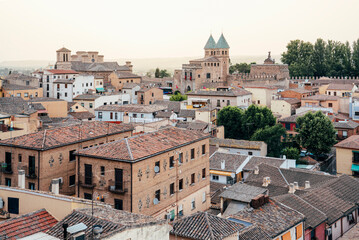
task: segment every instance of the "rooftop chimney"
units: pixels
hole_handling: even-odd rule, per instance
[[[295,189],[297,189],[295,190],[299,189],[299,185],[298,182],[294,182],[293,184]]]
[[[295,188],[293,183],[290,183],[289,186],[289,193],[294,194],[295,192]]]
[[[51,192],[57,195],[59,194],[59,187],[60,179],[56,178],[58,179],[52,179],[51,184]]]
[[[221,169],[224,170],[225,168],[225,160],[221,161]]]
[[[19,188],[23,188],[24,190],[25,186],[25,170],[18,170],[18,186]]]
[[[311,188],[310,187],[310,181],[305,181],[305,189]]]
[[[270,177],[264,177],[263,180],[263,185],[261,186],[266,187],[270,184]]]
[[[257,175],[259,174],[259,168],[260,167],[256,166],[254,168],[254,174]]]

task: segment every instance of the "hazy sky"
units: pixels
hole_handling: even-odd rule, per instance
[[[359,0],[192,0],[71,0],[0,0],[0,61],[13,60],[55,60],[55,51],[64,46],[75,52],[79,50],[96,50],[105,55],[105,59],[130,58],[176,57],[199,56],[203,54],[203,48],[211,31],[216,41],[222,30],[231,48],[230,55],[262,55],[271,50],[274,55],[282,53],[290,40],[301,39],[314,42],[317,37],[342,41],[352,41],[359,38]]]

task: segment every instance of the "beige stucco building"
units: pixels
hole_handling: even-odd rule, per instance
[[[344,174],[356,176],[358,177],[359,175],[359,135],[354,135],[340,142],[333,146],[336,148],[336,163],[337,173],[340,174]]]
[[[276,87],[264,86],[244,86],[244,88],[248,91],[252,93],[252,102],[255,104],[262,106],[267,106],[269,109],[271,106],[271,100],[277,98],[276,94],[278,89]]]
[[[133,83],[140,84],[142,79],[142,77],[138,75],[134,74],[130,72],[120,72],[114,71],[109,75],[109,79],[112,86],[115,87],[116,91],[122,90],[123,87],[125,83]]]
[[[67,111],[68,113],[67,104],[68,104],[65,100],[52,98],[42,97],[37,97],[39,98],[34,98],[30,100],[29,99],[29,103],[40,103],[46,109],[47,113],[50,118],[62,118],[67,117]]]
[[[288,117],[296,113],[296,111],[295,110],[300,107],[301,101],[295,98],[285,98],[283,99],[276,99],[271,101],[271,107],[270,107],[272,112],[279,115],[283,118]]]

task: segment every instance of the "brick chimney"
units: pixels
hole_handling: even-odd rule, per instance
[[[25,170],[18,170],[18,187],[24,189],[25,187]]]
[[[294,182],[293,185],[294,183],[294,187],[297,191],[299,189],[299,185],[298,182]]]
[[[270,183],[270,177],[264,177],[263,180],[263,185],[261,186],[265,187],[269,187],[268,186]]]
[[[305,181],[305,189],[309,189],[310,187],[310,181]]]
[[[259,174],[259,168],[260,167],[256,166],[254,168],[254,174],[257,175]]]

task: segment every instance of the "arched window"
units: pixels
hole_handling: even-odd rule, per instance
[[[187,88],[187,92],[190,92],[191,91],[191,87],[189,85]]]
[[[224,51],[222,51],[222,55],[224,55]]]

